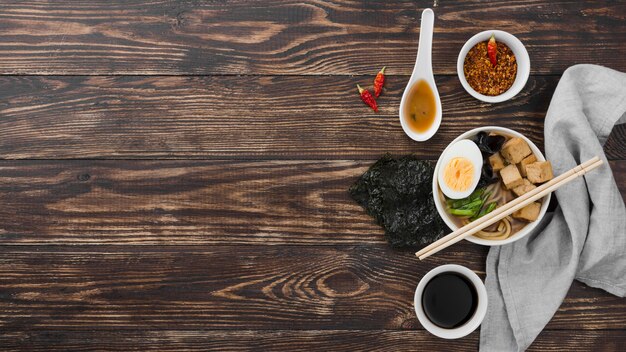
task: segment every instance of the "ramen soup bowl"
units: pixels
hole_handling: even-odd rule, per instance
[[[467,139],[472,140],[480,131],[502,135],[509,138],[518,137],[524,140],[528,145],[538,161],[546,161],[545,157],[536,145],[522,134],[507,128],[492,126],[487,126],[470,130],[462,134],[452,141],[440,156],[435,168],[432,186],[434,200],[438,213],[449,228],[453,231],[458,229],[461,225],[458,217],[451,214],[447,211],[447,204],[438,183],[438,177],[439,169],[442,168],[442,157],[450,147],[459,141]],[[474,235],[465,238],[469,241],[478,244],[488,246],[501,245],[514,242],[528,235],[539,223],[545,215],[551,198],[551,193],[541,199],[541,205],[539,214],[536,220],[524,224],[519,220],[515,220],[516,225],[513,229],[513,233],[507,238],[499,240],[481,238]]]

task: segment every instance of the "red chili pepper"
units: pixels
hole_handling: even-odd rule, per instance
[[[374,83],[374,94],[377,99],[380,95],[382,91],[384,85],[385,79],[386,78],[384,72],[386,67],[383,67],[378,73],[375,78]]]
[[[496,58],[497,46],[495,39],[495,35],[493,33],[489,40],[487,46],[488,55],[491,62],[493,66],[496,66],[497,62]]]
[[[364,89],[357,84],[357,87],[362,101],[376,112],[378,111],[377,104],[374,98],[370,92],[366,89]]]

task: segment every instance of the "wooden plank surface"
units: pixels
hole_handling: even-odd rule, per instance
[[[497,125],[518,130],[541,146],[543,142],[543,122],[552,95],[558,81],[558,76],[532,77],[518,98],[499,104],[486,104],[474,99],[465,92],[456,77],[437,77],[444,108],[443,122],[437,134],[426,143],[415,143],[404,134],[398,119],[399,101],[408,76],[389,76],[386,94],[379,99],[380,113],[374,113],[359,100],[355,83],[371,82],[371,77],[205,77],[0,77],[0,158],[13,159],[27,158],[42,159],[91,158],[224,158],[249,159],[376,159],[386,152],[398,154],[414,153],[423,158],[436,159],[448,143],[461,133],[473,128],[488,125]],[[609,159],[626,159],[626,125],[616,128],[605,148]]]
[[[422,329],[413,311],[413,294],[420,277],[439,264],[454,263],[466,266],[480,273],[484,272],[485,247],[463,243],[431,260],[419,262],[412,251],[394,251],[385,245],[313,246],[214,245],[210,246],[0,246],[0,320],[3,331],[112,329],[119,330],[153,329],[300,330],[336,329],[345,330],[409,330]],[[577,283],[572,286],[566,299],[547,327],[554,330],[621,329],[626,325],[626,300]]]
[[[94,161],[90,160],[46,161],[24,161],[0,161],[0,219],[0,241],[4,244],[157,244],[162,245],[185,244],[298,244],[302,245],[383,244],[382,231],[348,195],[347,188],[375,161],[203,161],[197,160],[175,161]],[[611,161],[610,165],[622,194],[626,199],[626,161]]]
[[[94,331],[47,331],[44,335],[30,332],[5,334],[0,340],[5,351],[18,351],[26,348],[30,351],[46,351],[92,349],[112,351],[174,351],[187,350],[228,352],[233,351],[259,351],[276,352],[309,351],[327,350],[331,345],[334,351],[377,351],[386,352],[409,351],[430,351],[449,350],[453,345],[455,351],[477,351],[479,334],[475,332],[463,339],[452,341],[436,338],[424,331],[343,331],[339,330],[273,331],[264,331],[250,330],[246,331],[182,330],[149,331],[141,330],[136,331],[96,330]],[[565,350],[602,351],[623,351],[626,347],[626,332],[621,330],[552,331],[548,330],[542,332],[528,351],[549,351],[560,352]]]
[[[347,187],[383,153],[410,154],[433,160],[454,137],[471,128],[494,124],[519,130],[542,147],[544,115],[563,70],[576,63],[596,63],[626,72],[626,3],[619,1],[455,1],[241,0],[227,1],[112,0],[57,2],[37,0],[0,4],[0,270],[0,349],[9,351],[92,350],[132,351],[156,350],[277,351],[310,350],[477,350],[479,333],[453,341],[439,339],[424,331],[412,310],[412,294],[419,279],[434,266],[449,263],[465,264],[483,277],[487,248],[464,242],[422,263],[409,251],[393,250],[385,244],[382,231],[347,195]],[[464,92],[456,76],[456,58],[461,47],[472,34],[491,28],[509,31],[523,41],[531,57],[531,76],[525,89],[513,101],[484,105]],[[626,300],[575,282],[558,312],[530,349],[538,351],[583,350],[622,351],[626,349]],[[436,14],[433,61],[445,116],[439,133],[427,143],[413,143],[401,130],[397,116],[399,99],[416,57],[420,10],[432,6]],[[604,147],[622,195],[626,199],[626,126],[617,127]],[[355,83],[368,84],[381,66],[389,66],[386,92],[380,99],[381,113],[374,114],[358,100]]]
[[[420,12],[427,7],[434,7],[436,15],[433,55],[434,68],[437,74],[455,74],[457,53],[468,38],[481,30],[500,29],[514,33],[526,46],[531,59],[532,73],[555,74],[576,63],[595,63],[626,71],[626,53],[622,40],[626,35],[626,5],[619,1],[572,1],[546,2],[537,0],[480,2],[452,1],[367,1],[270,0],[266,1],[142,1],[106,0],[61,2],[37,1],[4,3],[0,7],[0,22],[3,30],[0,39],[0,74],[320,74],[372,74],[374,69],[388,64],[396,73],[410,74],[417,50]]]

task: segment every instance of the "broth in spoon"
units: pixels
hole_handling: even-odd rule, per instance
[[[422,13],[419,39],[418,52],[413,72],[405,89],[400,104],[399,113],[399,117],[403,130],[407,136],[416,141],[421,142],[430,139],[436,132],[440,125],[442,117],[441,101],[438,92],[432,68],[432,59],[431,55],[434,24],[434,12],[430,9],[425,9]]]
[[[437,106],[434,93],[428,83],[424,80],[419,80],[411,86],[407,98],[406,104],[404,104],[403,117],[410,128],[412,130],[417,133],[423,133],[429,130],[434,122],[437,112]]]

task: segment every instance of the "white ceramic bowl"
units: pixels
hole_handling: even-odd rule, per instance
[[[546,213],[551,197],[551,193],[542,198],[542,203],[538,219],[529,223],[515,234],[503,240],[488,240],[479,238],[474,236],[470,236],[466,238],[469,241],[477,244],[489,246],[506,244],[516,241],[530,233],[539,223]],[[513,130],[507,128],[492,126],[487,126],[470,130],[462,134],[452,141],[442,153],[443,156],[450,146],[460,140],[465,139],[470,139],[475,136],[478,132],[484,131],[488,133],[495,132],[510,136],[522,138],[528,144],[538,161],[545,161],[545,157],[534,143],[521,134]],[[437,176],[439,171],[441,160],[441,155],[436,163],[433,179],[432,189],[434,200],[438,213],[450,229],[455,230],[459,228],[453,220],[454,216],[446,212],[446,203],[441,199]]]
[[[460,81],[465,90],[476,99],[490,103],[499,103],[510,99],[519,93],[523,88],[527,82],[530,71],[530,61],[528,53],[522,42],[510,33],[498,30],[488,30],[478,33],[469,39],[462,48],[459,54],[457,62],[457,73]],[[515,81],[507,91],[497,96],[489,96],[481,94],[476,91],[470,86],[465,77],[463,68],[466,55],[472,47],[478,43],[484,41],[488,41],[492,34],[495,34],[496,40],[505,43],[511,49],[515,56],[517,63],[517,73]]]
[[[452,264],[447,264],[435,268],[428,272],[420,281],[416,289],[414,297],[414,308],[419,321],[426,330],[439,337],[447,339],[454,339],[463,337],[474,331],[482,322],[486,313],[488,301],[486,289],[480,278],[471,270],[463,266]],[[473,316],[466,323],[459,327],[452,329],[448,329],[442,328],[432,323],[426,316],[421,303],[423,291],[427,283],[435,276],[444,272],[453,272],[461,274],[469,280],[475,287],[478,299],[478,304]]]

